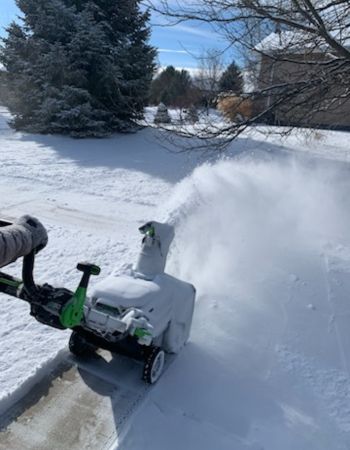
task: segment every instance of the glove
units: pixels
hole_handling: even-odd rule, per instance
[[[17,258],[28,255],[34,249],[38,251],[45,247],[48,241],[48,238],[46,230],[42,224],[35,218],[27,215],[20,218],[13,224],[0,228],[0,267],[5,266],[15,261]]]
[[[48,237],[47,232],[45,228],[39,220],[32,216],[28,215],[25,215],[18,219],[16,223],[23,226],[31,233],[32,241],[31,245],[32,249],[36,249],[38,251],[42,250],[46,246],[48,242]]]

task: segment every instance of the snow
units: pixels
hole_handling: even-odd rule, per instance
[[[177,239],[182,242],[170,262],[182,278],[191,280],[197,288],[199,296],[191,342],[157,386],[132,425],[122,448],[126,450],[142,448],[164,448],[164,434],[174,437],[165,448],[272,449],[347,449],[350,442],[349,430],[350,422],[348,397],[350,393],[348,365],[350,355],[347,345],[349,334],[344,316],[349,309],[344,302],[336,313],[333,304],[339,303],[339,294],[332,299],[332,276],[339,280],[325,256],[340,243],[349,250],[348,226],[349,222],[349,168],[345,165],[336,168],[316,159],[260,154],[255,154],[200,167],[176,188],[173,203],[179,202],[186,190],[191,205],[179,219]],[[311,300],[315,308],[311,318],[307,308]],[[156,422],[162,432],[156,433]]]
[[[196,154],[175,154],[162,148],[157,129],[146,129],[136,135],[118,136],[104,140],[77,141],[60,137],[27,135],[14,132],[1,125],[0,141],[2,210],[7,217],[28,213],[38,216],[49,229],[49,245],[38,257],[36,271],[40,280],[75,288],[79,277],[74,266],[80,258],[101,264],[104,277],[124,263],[134,262],[139,248],[138,226],[149,220],[169,220],[177,228],[167,267],[169,273],[194,284],[198,293],[191,339],[147,397],[114,447],[124,450],[190,449],[247,450],[344,450],[350,447],[350,337],[348,300],[350,292],[350,221],[349,132],[321,132],[311,135],[295,131],[285,138],[268,135],[266,127],[255,128],[234,142],[224,158],[205,162]],[[1,324],[0,393],[3,408],[16,398],[25,383],[60,353],[67,342],[68,335],[37,324],[28,314],[28,307],[18,300],[2,296],[0,303]]]
[[[297,53],[305,51],[305,49],[315,49],[315,39],[312,40],[308,33],[302,32],[293,31],[284,31],[280,33],[273,32],[268,35],[261,41],[256,45],[255,49],[260,52],[272,53],[279,50],[284,50],[288,49],[288,52],[293,53]]]
[[[180,159],[163,149],[152,137],[152,133],[146,130],[136,135],[115,137],[104,141],[94,140],[75,141],[69,138],[30,135],[15,133],[6,126],[6,113],[2,112],[0,143],[0,156],[2,163],[0,169],[1,215],[15,217],[27,213],[38,216],[49,230],[49,245],[37,256],[36,267],[37,281],[75,289],[81,276],[75,268],[78,261],[86,259],[102,266],[102,276],[108,275],[119,266],[136,261],[140,239],[138,227],[154,217],[158,203],[165,202],[172,185],[191,171],[194,163],[189,155]],[[29,307],[20,301],[1,295],[0,310],[2,321],[0,329],[1,348],[0,363],[0,411],[8,406],[11,395],[30,378],[35,383],[35,374],[67,344],[69,332],[60,332],[42,326],[29,316]],[[9,269],[12,274],[20,275],[20,266],[15,264]],[[92,284],[97,282],[99,278],[93,278]]]
[[[303,52],[308,49],[314,52],[319,51],[324,51],[329,48],[326,42],[323,41],[321,37],[315,38],[315,36],[305,32],[293,30],[287,30],[280,32],[272,32],[260,41],[255,48],[258,52],[263,52],[269,54],[277,51],[286,50],[290,53],[298,53]],[[349,33],[345,25],[342,26],[338,24],[340,27],[340,32],[337,28],[329,33],[347,48],[350,46],[350,42]]]

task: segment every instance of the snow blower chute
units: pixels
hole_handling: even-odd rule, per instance
[[[30,216],[24,216],[14,223],[0,219],[0,269],[23,256],[22,280],[0,272],[0,292],[22,299],[30,304],[30,314],[41,323],[59,329],[72,329],[69,345],[70,351],[78,357],[86,357],[100,347],[144,362],[142,379],[151,384],[157,381],[163,370],[166,353],[178,353],[188,340],[191,326],[196,292],[194,286],[164,273],[168,251],[174,236],[174,228],[170,225],[152,221],[139,228],[143,236],[141,251],[136,265],[120,274],[112,275],[97,283],[88,297],[87,294],[88,286],[91,275],[99,275],[100,267],[89,263],[79,263],[76,268],[84,273],[75,293],[65,288],[55,288],[48,284],[38,285],[34,282],[33,274],[35,255],[46,246],[48,239],[45,228],[38,220]]]

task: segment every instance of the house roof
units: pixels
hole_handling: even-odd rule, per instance
[[[304,32],[293,30],[295,31],[290,31],[274,32],[265,37],[255,48],[256,51],[268,54],[274,53],[278,51],[284,51],[288,50],[289,53],[298,53],[303,52],[307,49],[314,52],[321,51],[323,52],[329,48],[328,44],[321,38]],[[332,37],[336,38],[340,43],[350,49],[350,27],[344,30],[331,32]]]

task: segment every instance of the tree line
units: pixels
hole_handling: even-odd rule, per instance
[[[277,3],[273,0],[229,0],[221,2],[202,0],[198,3],[179,0],[175,3],[165,0],[126,0],[122,2],[106,0],[15,0],[22,14],[21,20],[10,24],[0,50],[0,62],[6,70],[1,75],[1,97],[12,113],[14,128],[32,132],[69,134],[73,136],[102,136],[118,131],[133,131],[147,104],[161,102],[173,107],[204,106],[209,108],[219,92],[231,91],[241,102],[245,102],[253,112],[224,131],[234,137],[252,123],[316,124],[324,120],[325,113],[334,117],[332,125],[343,124],[350,108],[349,82],[350,78],[349,13],[349,0],[297,0]],[[242,97],[243,80],[242,73],[234,62],[227,68],[217,65],[217,54],[212,50],[199,60],[199,69],[195,74],[169,67],[157,74],[156,69],[156,49],[150,45],[150,15],[144,4],[169,18],[172,23],[190,20],[209,23],[227,40],[228,48],[240,49],[246,59],[244,63],[253,77],[253,88]],[[274,35],[273,41],[268,37]]]
[[[155,61],[157,52],[149,43],[151,30],[149,25],[150,13],[141,8],[141,0],[124,0],[120,3],[107,0],[15,0],[21,14],[20,19],[10,24],[0,49],[0,62],[4,68],[0,73],[0,99],[9,109],[12,114],[11,124],[15,129],[38,133],[68,134],[74,137],[100,137],[113,133],[133,130],[142,117],[145,105],[162,103],[174,107],[205,106],[209,108],[220,90],[232,90],[238,93],[242,91],[243,84],[242,75],[234,61],[225,70],[219,55],[210,50],[202,57],[198,74],[192,77],[187,70],[178,70],[171,66],[157,74]]]
[[[219,92],[231,92],[237,95],[241,94],[243,90],[243,78],[242,73],[237,65],[234,61],[224,69],[221,64],[217,71],[210,71],[213,62],[210,55],[213,51],[209,51],[205,58],[202,58],[202,65],[195,75],[191,76],[187,70],[181,69],[177,69],[172,66],[168,66],[152,80],[149,102],[153,105],[163,103],[167,106],[181,108],[187,108],[192,106],[208,108],[215,105],[215,101]]]

